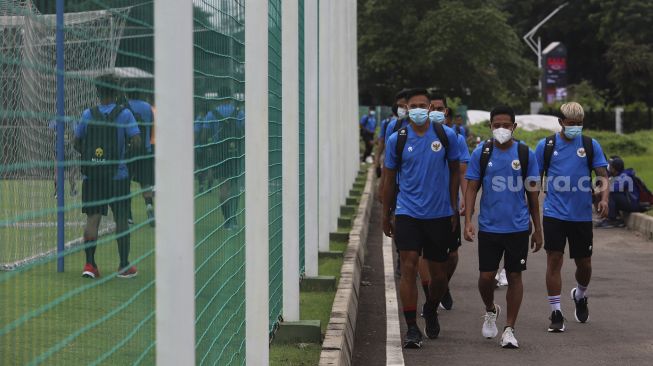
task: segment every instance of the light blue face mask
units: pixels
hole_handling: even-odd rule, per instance
[[[429,119],[432,121],[430,122],[443,123],[445,120],[445,113],[440,111],[432,111],[430,112],[429,113]]]
[[[409,117],[416,125],[421,126],[425,124],[428,119],[428,110],[423,108],[414,108],[409,110]]]
[[[568,126],[564,127],[564,133],[566,137],[570,139],[574,139],[576,137],[581,135],[583,127],[581,126]]]

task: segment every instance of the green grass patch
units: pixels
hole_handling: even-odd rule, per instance
[[[321,345],[312,343],[300,343],[302,344],[273,345],[270,350],[270,366],[313,366],[318,364],[321,350]]]
[[[343,242],[332,241],[331,243],[330,241],[330,250],[335,251],[340,251],[344,252],[347,248],[348,244],[349,243]]]

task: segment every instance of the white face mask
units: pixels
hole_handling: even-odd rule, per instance
[[[501,145],[509,141],[512,137],[512,130],[504,128],[497,128],[499,129],[495,129],[492,131],[494,139],[498,141]]]
[[[399,119],[403,119],[406,118],[407,114],[407,110],[405,108],[399,107],[397,110],[397,114]]]

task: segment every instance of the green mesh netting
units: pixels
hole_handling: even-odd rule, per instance
[[[197,181],[195,199],[196,323],[196,360],[198,365],[218,365],[245,364],[245,238],[244,179],[245,135],[244,94],[245,32],[244,21],[245,9],[242,1],[205,0],[196,2],[194,21],[195,67],[195,176]]]
[[[299,34],[299,261],[300,275],[305,274],[305,96],[304,41],[304,0],[299,0],[299,26],[298,30]]]
[[[283,277],[282,272],[283,264],[282,241],[282,124],[282,113],[281,32],[281,0],[269,0],[269,22],[268,29],[269,51],[268,67],[269,73],[269,195],[269,320],[270,332],[273,332],[282,313],[282,307]]]
[[[153,212],[144,200],[152,196],[153,172],[153,19],[152,1],[102,1],[66,2],[64,21],[65,84],[63,94],[65,105],[62,135],[56,131],[57,91],[55,1],[0,0],[0,37],[2,41],[0,87],[0,318],[0,364],[153,364],[154,357],[154,220],[147,214]],[[94,262],[101,276],[94,279],[82,277],[82,270],[89,261]],[[125,110],[114,119],[110,113],[116,103],[135,110]],[[63,142],[62,161],[55,163],[56,140]],[[57,166],[65,173],[63,181],[55,182]],[[95,116],[85,109],[103,104]],[[58,234],[65,249],[57,256]],[[133,278],[117,278],[133,274],[131,266],[137,267],[138,275]],[[57,258],[62,258],[64,272],[57,272]],[[63,223],[59,224],[57,212],[64,213]],[[94,259],[84,254],[94,248]],[[90,262],[86,272],[96,274]]]

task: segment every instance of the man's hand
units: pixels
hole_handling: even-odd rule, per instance
[[[531,237],[531,248],[533,253],[537,252],[542,248],[543,242],[543,235],[541,229],[539,229],[534,231]]]
[[[598,202],[597,210],[598,212],[602,218],[607,218],[609,209],[608,202],[607,200],[602,200]]]
[[[388,214],[384,214],[383,219],[383,230],[385,235],[389,237],[393,237],[394,231],[394,226],[390,215]]]
[[[475,237],[475,228],[473,223],[466,223],[465,229],[464,232],[464,236],[465,240],[470,241],[468,242],[473,242]]]

